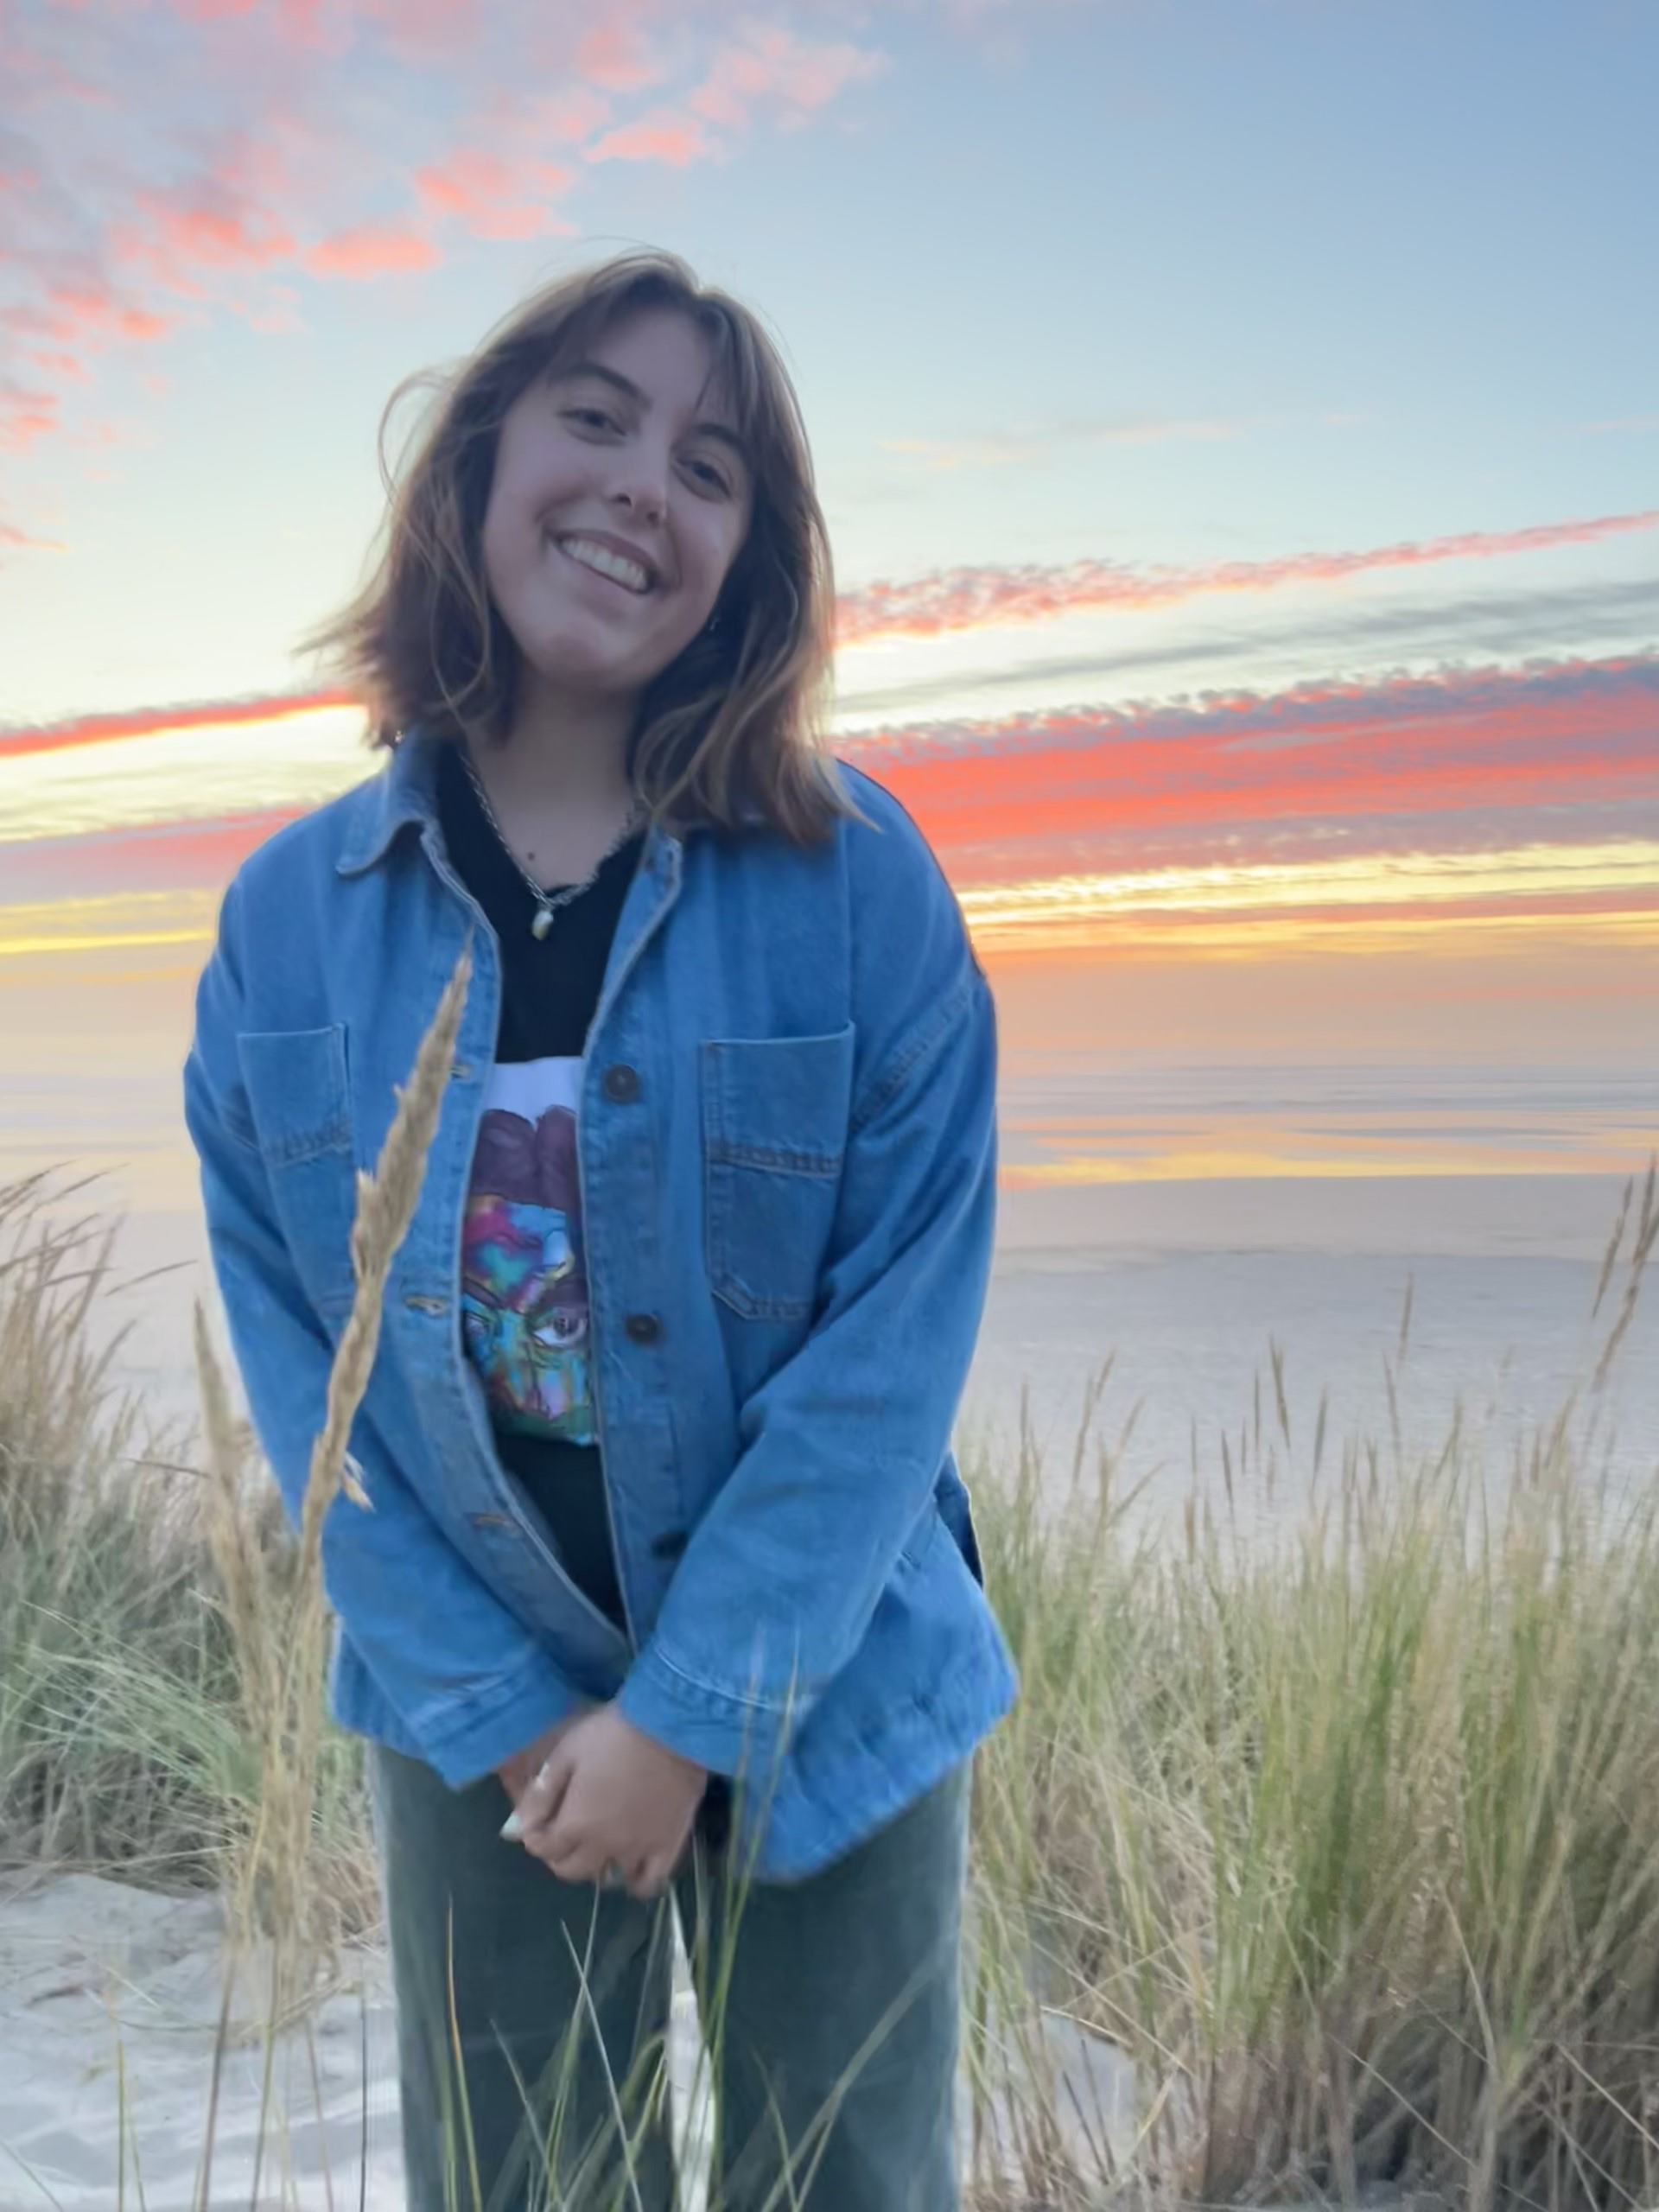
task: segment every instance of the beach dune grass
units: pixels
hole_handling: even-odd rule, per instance
[[[1313,1509],[1268,1544],[1222,1511],[1189,1510],[1180,1542],[1135,1536],[1106,1452],[1059,1515],[1045,1516],[1024,1453],[1012,1487],[984,1464],[972,1476],[993,1595],[1022,1666],[1023,1700],[979,1758],[977,1878],[1046,2000],[1127,2046],[1146,2092],[1138,2166],[1179,2199],[1255,2202],[1301,2190],[1342,2196],[1376,2183],[1437,2187],[1459,2205],[1650,2205],[1659,2188],[1659,1440],[1646,1481],[1618,1488],[1588,1471],[1577,1393],[1508,1468],[1487,1469],[1457,1427],[1435,1453],[1388,1467],[1362,1440],[1344,1440],[1338,1471]],[[1618,1281],[1609,1330],[1626,1329],[1658,1229],[1651,1164],[1634,1221],[1628,1189],[1596,1299]]]
[[[963,1440],[991,1592],[1022,1672],[1021,1700],[976,1760],[967,2059],[986,2153],[975,2192],[982,2206],[1258,2202],[1412,2189],[1459,2206],[1635,2207],[1659,2198],[1659,1474],[1618,1488],[1592,1471],[1584,1431],[1601,1363],[1509,1466],[1487,1467],[1462,1426],[1417,1458],[1363,1437],[1307,1439],[1313,1504],[1264,1543],[1235,1510],[1250,1472],[1230,1457],[1173,1539],[1143,1527],[1124,1453],[1090,1441],[1089,1402],[1063,1496],[1025,1428],[1012,1459]],[[315,1751],[273,1772],[276,1624],[299,1618],[321,1638],[316,1550],[288,1528],[227,1405],[207,1409],[203,1444],[152,1439],[91,1345],[108,1251],[95,1218],[62,1225],[61,1196],[36,1180],[0,1193],[0,1844],[10,1864],[98,1867],[169,1885],[227,1878],[263,1822],[308,1839],[309,1881],[334,1932],[372,1926],[375,1906],[359,1749],[323,1718],[315,1661],[290,1672],[287,1724],[312,1729]],[[1133,2065],[1136,2094],[1126,2126],[1080,2129],[1067,2085],[1039,2063],[1057,2019],[1112,2043]],[[1595,1294],[1611,1354],[1628,1329],[1658,1228],[1653,1165],[1627,1192]],[[289,1885],[268,1933],[300,1959],[319,1925]],[[464,2107],[456,2108],[457,2203],[470,2205]],[[718,2036],[718,1974],[702,1962],[706,2037]],[[1393,1387],[1409,1402],[1408,1303]],[[1299,1462],[1275,1387],[1284,1465]]]

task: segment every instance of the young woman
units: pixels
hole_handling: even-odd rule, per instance
[[[918,828],[884,787],[828,753],[818,720],[832,633],[831,563],[793,391],[760,324],[671,255],[638,252],[569,276],[527,301],[447,380],[394,496],[378,573],[321,633],[365,700],[386,770],[270,839],[228,887],[184,1080],[216,1268],[256,1427],[296,1518],[334,1345],[352,1302],[354,1170],[372,1161],[462,944],[475,963],[446,1104],[415,1218],[391,1276],[380,1351],[352,1445],[372,1510],[338,1501],[324,1531],[324,1578],[337,1619],[330,1704],[368,1749],[397,1997],[409,2203],[510,2203],[611,2204],[657,2212],[674,2201],[665,2114],[632,2099],[667,2018],[670,1894],[695,1961],[721,1961],[715,2200],[728,2212],[796,2202],[842,2212],[938,2212],[957,2202],[952,2109],[969,1757],[1016,1694],[1009,1652],[988,1605],[950,1434],[984,1307],[995,1210],[995,1008],[952,892]]]

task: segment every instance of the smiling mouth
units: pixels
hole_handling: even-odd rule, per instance
[[[642,597],[654,588],[652,575],[638,563],[577,533],[551,539],[558,550],[576,565],[613,583],[632,596]]]

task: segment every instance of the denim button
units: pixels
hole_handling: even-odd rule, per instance
[[[673,1529],[652,1540],[650,1549],[655,1557],[665,1560],[677,1558],[684,1552],[689,1540],[685,1531]]]
[[[650,1313],[633,1313],[627,1316],[625,1324],[626,1333],[632,1342],[649,1345],[658,1341],[662,1332],[660,1319],[657,1314]]]
[[[640,1092],[640,1081],[637,1070],[626,1064],[618,1064],[607,1069],[604,1079],[604,1090],[607,1096],[620,1103],[629,1103],[637,1099]]]

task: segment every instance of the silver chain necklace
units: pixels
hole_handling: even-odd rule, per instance
[[[587,880],[550,895],[521,864],[508,841],[473,760],[470,751],[463,741],[460,747],[463,765],[483,812],[502,849],[537,904],[530,925],[531,935],[538,940],[545,938],[556,912],[591,887],[606,863],[632,836],[649,810],[643,798],[636,798],[621,828]]]

